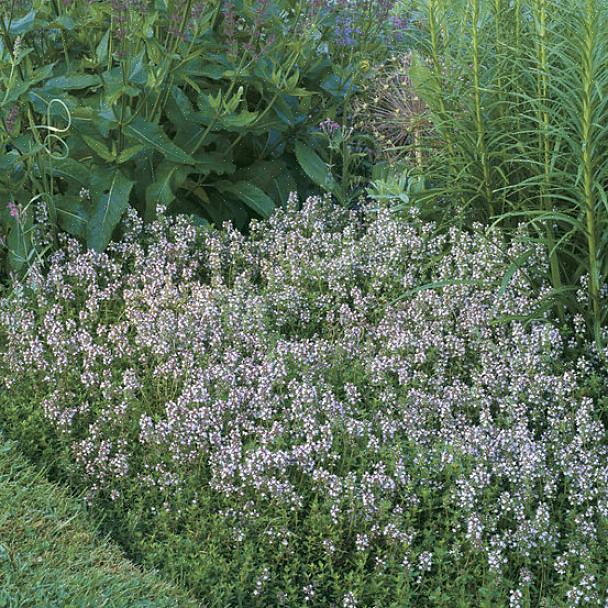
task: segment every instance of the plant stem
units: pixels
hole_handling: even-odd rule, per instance
[[[548,108],[548,66],[547,49],[548,45],[547,36],[547,19],[546,0],[537,0],[537,21],[538,25],[537,38],[537,55],[539,78],[537,82],[537,95],[541,105],[540,118],[542,128],[539,132],[539,145],[543,161],[543,176],[540,195],[542,208],[548,213],[552,212],[553,204],[549,192],[551,177],[551,149],[549,133],[550,127],[550,120]],[[545,224],[546,238],[550,264],[551,280],[554,289],[559,291],[562,287],[561,275],[558,255],[555,245],[555,238],[553,224],[553,219],[548,219]],[[564,313],[562,304],[558,303],[557,310],[560,320],[564,321]]]
[[[493,202],[493,196],[490,184],[490,171],[486,146],[486,135],[484,122],[482,114],[482,109],[480,75],[481,69],[479,38],[480,0],[472,0],[472,20],[471,35],[473,55],[473,88],[477,137],[476,145],[482,167],[483,175],[483,186],[489,217],[493,217],[495,213]]]
[[[594,170],[595,160],[593,154],[594,119],[593,104],[594,74],[594,48],[597,36],[595,0],[587,0],[585,16],[585,40],[583,46],[583,55],[581,63],[581,78],[583,94],[582,105],[582,152],[584,196],[589,273],[589,286],[588,290],[592,316],[593,334],[597,347],[601,350],[601,313],[596,216],[596,199],[594,191]]]

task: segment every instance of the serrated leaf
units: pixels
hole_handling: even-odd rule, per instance
[[[93,208],[86,227],[86,238],[88,246],[98,251],[103,251],[110,241],[114,230],[129,205],[129,195],[135,182],[129,180],[119,169],[112,172],[105,172],[95,176],[93,184],[96,195],[93,201]]]
[[[191,156],[173,143],[159,125],[147,121],[140,117],[136,117],[125,129],[125,132],[128,136],[153,147],[161,153],[167,159],[178,163],[195,165],[196,161]]]

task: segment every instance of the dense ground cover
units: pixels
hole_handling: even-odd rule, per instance
[[[100,608],[194,608],[197,604],[183,592],[160,581],[158,577],[149,573],[145,574],[125,560],[117,548],[97,539],[97,532],[80,503],[63,490],[45,480],[43,474],[28,463],[14,443],[1,439],[0,444],[0,607],[5,608]]]
[[[50,258],[46,273],[35,270],[1,303],[0,323],[4,348],[0,361],[5,388],[1,398],[0,421],[34,458],[55,459],[58,472],[89,492],[90,503],[106,514],[115,535],[134,557],[180,580],[209,606],[278,606],[537,605],[599,605],[605,599],[607,490],[605,411],[592,402],[606,388],[606,378],[590,350],[566,366],[568,352],[584,334],[565,340],[546,318],[527,324],[520,321],[542,298],[530,288],[530,275],[543,275],[542,250],[501,286],[497,276],[527,245],[514,241],[508,245],[496,231],[434,233],[434,225],[366,206],[359,212],[342,211],[319,199],[310,199],[298,210],[293,196],[289,208],[252,227],[249,238],[234,230],[201,230],[184,218],[161,218],[145,228],[133,213],[125,223],[126,238],[99,255],[70,240]]]
[[[608,228],[608,7],[603,0],[220,0],[0,1],[0,256],[4,273],[0,303],[0,426],[52,478],[84,494],[92,512],[132,558],[181,583],[204,606],[366,608],[421,606],[607,607],[608,439],[607,310]]]

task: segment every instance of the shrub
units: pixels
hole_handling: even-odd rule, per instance
[[[197,228],[184,218],[161,217],[145,228],[130,211],[124,239],[98,254],[67,238],[44,272],[36,270],[2,300],[0,322],[3,343],[0,421],[32,456],[57,462],[57,474],[88,491],[89,499],[133,557],[180,580],[209,606],[439,606],[600,605],[606,594],[607,453],[605,408],[593,407],[592,398],[606,391],[605,373],[594,373],[591,358],[582,356],[569,368],[562,364],[569,344],[544,317],[527,324],[521,321],[540,299],[529,284],[545,272],[540,248],[502,289],[495,279],[528,245],[515,238],[508,246],[495,230],[434,232],[434,225],[366,205],[359,213],[337,209],[328,202],[309,198],[298,213],[293,200],[264,223],[253,222],[249,238],[229,227],[221,231]]]
[[[33,236],[36,223],[33,201],[44,200],[50,212],[43,225],[50,229],[53,243],[58,228],[86,241],[88,246],[103,251],[129,203],[149,222],[158,203],[221,225],[226,218],[242,229],[251,217],[267,217],[294,189],[330,191],[343,205],[353,196],[354,156],[345,137],[330,159],[326,138],[318,124],[329,118],[339,121],[348,132],[350,96],[358,86],[362,58],[372,63],[382,56],[391,38],[384,17],[393,1],[326,2],[298,0],[213,0],[202,2],[187,0],[116,0],[100,2],[35,0],[22,6],[12,4],[4,6],[0,23],[0,79],[3,91],[0,101],[0,222],[4,227],[10,267],[17,271],[29,266],[38,253]]]

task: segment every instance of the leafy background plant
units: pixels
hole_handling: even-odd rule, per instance
[[[604,2],[593,0],[515,0],[426,0],[409,3],[412,19],[421,35],[415,42],[417,50],[409,73],[417,93],[424,101],[434,129],[423,140],[424,147],[435,151],[423,165],[427,187],[422,199],[434,215],[444,223],[471,227],[474,222],[499,223],[508,232],[523,222],[527,225],[531,241],[543,243],[550,263],[551,292],[546,295],[562,322],[566,315],[583,315],[598,347],[606,343],[605,326],[607,313],[605,283],[608,267],[608,203],[606,192],[608,182],[607,125],[608,8]]]
[[[136,0],[44,2],[39,0],[21,6],[4,2],[0,50],[0,144],[5,151],[0,163],[0,194],[9,265],[14,271],[26,268],[41,251],[35,246],[35,202],[49,209],[45,225],[52,245],[59,229],[85,240],[87,245],[101,251],[111,239],[120,218],[131,203],[147,221],[153,218],[157,203],[217,224],[229,219],[243,229],[252,217],[266,217],[295,190],[306,193],[320,188],[335,195],[340,204],[349,204],[355,196],[353,177],[359,157],[344,137],[339,147],[325,138],[318,124],[328,118],[340,120],[349,134],[349,100],[358,86],[361,61],[373,62],[385,52],[390,41],[384,18],[393,2],[362,2],[353,7],[344,2],[220,0],[198,3],[187,0]]]

